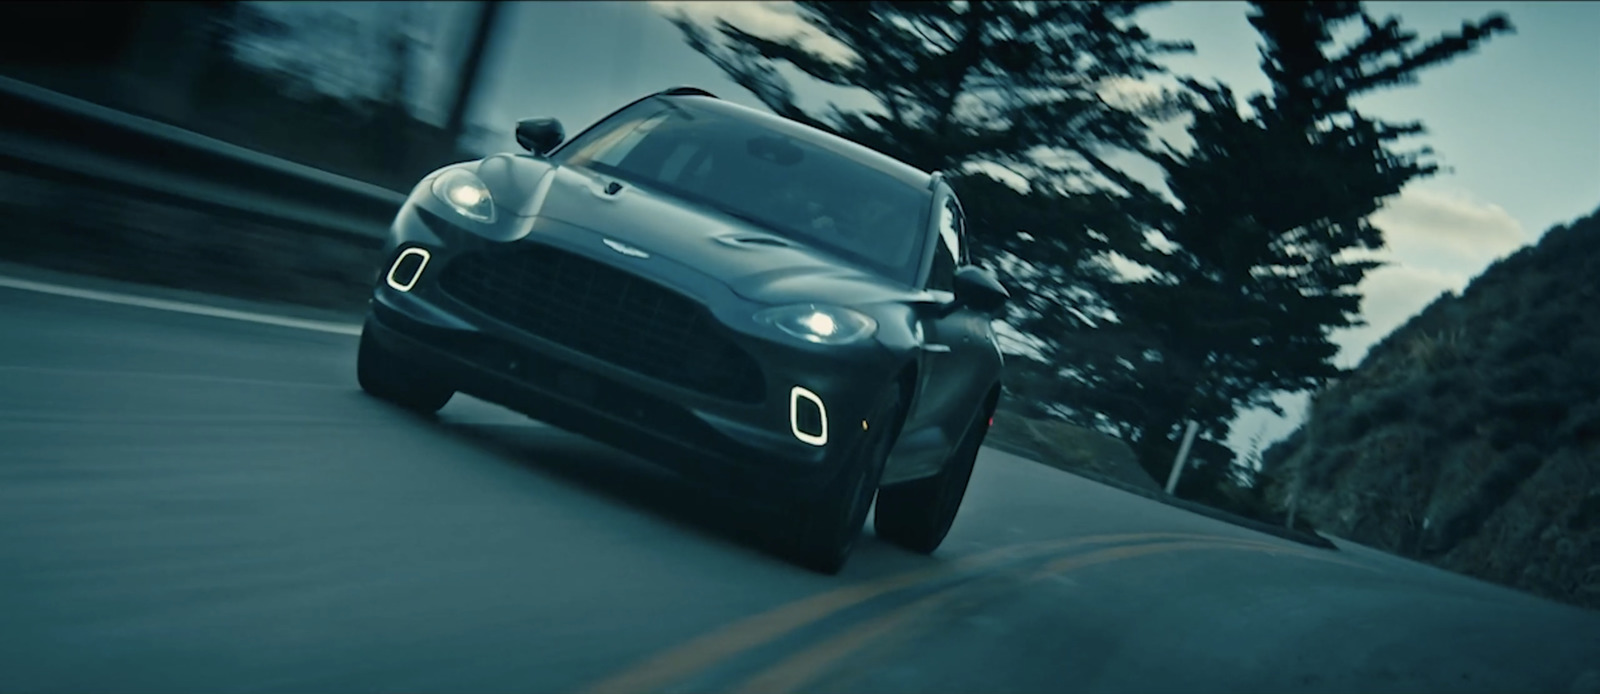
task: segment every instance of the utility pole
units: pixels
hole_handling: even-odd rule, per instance
[[[1198,422],[1192,420],[1188,423],[1182,443],[1173,463],[1166,486],[1166,491],[1169,495],[1174,494],[1180,475],[1188,456],[1199,427]]]
[[[1174,460],[1165,488],[1167,494],[1174,495],[1178,482],[1199,428],[1199,422],[1190,418],[1187,424],[1180,448]],[[1198,367],[1200,374],[1190,387],[1188,397],[1183,411],[1189,415],[1193,413],[1205,382],[1210,375],[1210,361],[1213,356],[1208,354]]]
[[[456,94],[446,124],[446,132],[454,143],[459,143],[464,133],[466,114],[481,77],[482,65],[493,30],[501,11],[501,2],[497,0],[484,0],[479,17],[458,82]]]

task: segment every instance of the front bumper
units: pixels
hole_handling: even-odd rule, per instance
[[[543,220],[535,227],[537,241],[492,242],[457,232],[448,246],[434,230],[441,222],[413,214],[397,218],[395,236],[380,272],[366,329],[379,344],[459,391],[513,409],[550,424],[588,436],[708,482],[777,497],[812,495],[834,478],[862,434],[869,407],[897,374],[892,353],[876,344],[833,350],[761,333],[753,321],[739,322],[761,308],[691,269],[665,261],[624,265],[610,259],[598,235],[581,228]],[[531,243],[548,245],[618,267],[701,300],[724,325],[720,327],[761,365],[765,396],[760,402],[738,402],[716,397],[636,373],[566,347],[492,317],[458,300],[438,283],[452,259],[466,253]],[[791,391],[797,385],[818,396],[824,404],[829,437],[821,446],[794,435]],[[426,248],[428,260],[420,275],[396,287],[388,280],[391,266],[409,248]]]

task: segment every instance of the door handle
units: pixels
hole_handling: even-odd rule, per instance
[[[951,351],[951,347],[949,345],[941,344],[934,344],[930,343],[923,346],[924,351],[939,353],[947,353]]]

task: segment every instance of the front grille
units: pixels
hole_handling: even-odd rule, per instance
[[[452,261],[441,276],[440,287],[455,300],[513,326],[627,370],[715,397],[742,402],[760,402],[764,396],[764,378],[753,358],[728,338],[709,312],[696,302],[658,284],[597,261],[549,247],[504,252],[466,254]]]

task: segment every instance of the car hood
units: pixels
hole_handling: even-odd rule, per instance
[[[671,259],[721,281],[745,299],[772,304],[807,302],[858,303],[898,300],[910,294],[904,286],[753,224],[677,198],[581,168],[557,166],[545,160],[519,155],[498,155],[484,159],[476,170],[501,210],[525,219],[542,218],[580,227],[655,256]]]

